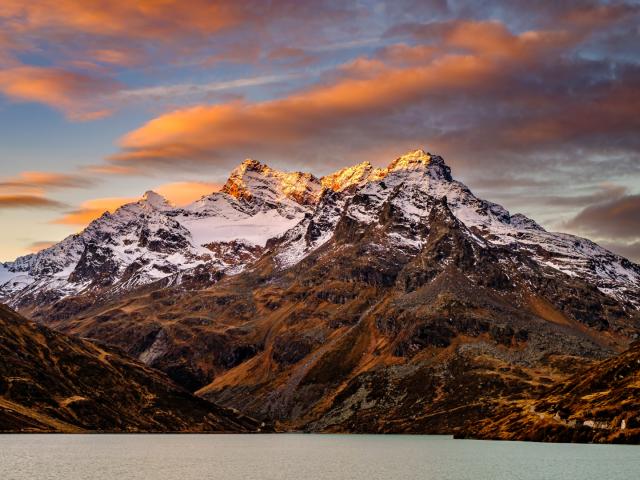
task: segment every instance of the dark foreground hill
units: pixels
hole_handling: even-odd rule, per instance
[[[27,320],[0,304],[0,432],[75,432],[90,431],[113,432],[168,432],[172,431],[225,432],[246,432],[259,430],[258,422],[193,396],[173,383],[164,375],[124,355],[84,340],[69,337]]]

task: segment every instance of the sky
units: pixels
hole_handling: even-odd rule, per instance
[[[1,0],[0,17],[0,261],[43,248],[83,228],[92,219],[153,189],[180,206],[218,189],[232,168],[246,158],[255,158],[277,169],[310,171],[318,176],[366,160],[382,166],[409,150],[420,148],[443,156],[456,176],[479,196],[530,216],[548,229],[585,236],[635,261],[640,261],[640,1],[502,1],[410,0],[379,1],[219,0],[83,0]]]

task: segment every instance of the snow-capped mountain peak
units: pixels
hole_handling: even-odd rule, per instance
[[[429,174],[432,178],[439,179],[446,181],[452,181],[451,171],[444,161],[443,157],[426,152],[422,149],[418,149],[409,152],[399,157],[390,163],[386,170],[387,174],[393,172],[404,171],[421,170],[426,168]]]
[[[84,231],[40,252],[0,265],[0,299],[15,306],[30,305],[103,289],[128,289],[168,277],[178,282],[186,273],[198,269],[199,278],[219,278],[220,272],[238,273],[263,254],[270,239],[279,238],[275,260],[279,269],[291,267],[336,236],[349,239],[351,231],[373,236],[407,255],[415,255],[425,244],[431,210],[444,198],[453,216],[481,240],[525,254],[538,263],[567,275],[586,279],[608,295],[632,305],[640,306],[640,267],[584,239],[564,234],[548,232],[523,214],[511,215],[504,207],[478,198],[462,183],[452,179],[450,169],[441,157],[418,149],[396,158],[385,168],[375,168],[368,161],[345,168],[319,179],[308,173],[278,171],[255,160],[247,159],[233,170],[222,190],[206,196],[184,208],[176,208],[159,194],[149,191],[138,201],[126,205],[93,221]]]
[[[403,168],[410,168],[416,165],[428,165],[431,161],[432,157],[431,154],[422,149],[417,149],[408,152],[401,156],[397,158],[389,164],[388,169],[393,170]]]
[[[106,212],[87,226],[82,232],[40,252],[0,265],[0,297],[16,306],[104,290],[117,291],[129,289],[171,276],[181,277],[184,272],[199,268],[213,275],[223,271],[240,272],[245,265],[260,255],[268,239],[281,235],[300,221],[312,209],[322,190],[319,180],[310,174],[298,172],[280,172],[254,160],[246,160],[233,170],[223,190],[206,196],[183,208],[174,207],[162,195],[148,190],[140,200],[123,205],[112,213]]]
[[[282,172],[271,168],[267,165],[252,159],[247,159],[232,171],[221,191],[236,198],[246,200],[253,200],[271,203],[290,200],[301,205],[312,205],[318,200],[321,189],[320,181],[312,174],[300,172]]]
[[[442,157],[431,154],[422,149],[410,151],[394,160],[385,168],[374,168],[370,162],[366,161],[350,167],[346,167],[321,178],[321,183],[324,188],[328,188],[334,191],[341,191],[346,190],[355,185],[363,185],[370,182],[376,182],[393,173],[398,173],[419,171],[426,173],[433,179],[440,179],[446,181],[452,181],[450,169],[445,163]]]
[[[373,167],[370,162],[366,161],[351,167],[346,167],[326,176],[322,177],[321,181],[322,187],[337,191],[342,191],[347,189],[354,185],[359,185],[374,180],[378,180],[384,176],[384,170]]]
[[[400,156],[383,169],[373,169],[367,164],[362,164],[339,171],[323,179],[323,185],[335,191],[332,195],[323,197],[312,216],[307,218],[284,236],[281,250],[276,256],[276,260],[284,269],[292,266],[331,240],[334,232],[339,231],[348,239],[362,234],[379,236],[378,232],[386,232],[386,237],[396,249],[412,254],[424,247],[429,225],[429,214],[443,197],[454,216],[478,238],[489,241],[494,245],[523,253],[542,266],[551,268],[569,276],[586,279],[603,292],[630,305],[640,306],[640,267],[587,240],[565,234],[547,232],[533,220],[521,214],[512,215],[502,206],[476,197],[466,185],[452,178],[451,171],[442,158],[419,149]],[[342,188],[341,181],[355,188]],[[346,228],[350,233],[344,234]]]
[[[140,202],[142,202],[152,208],[159,209],[165,209],[173,207],[167,199],[161,195],[152,190],[150,190],[145,192]]]

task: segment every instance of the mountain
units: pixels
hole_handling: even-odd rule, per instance
[[[279,266],[291,266],[331,237],[335,221],[344,214],[337,209],[349,204],[344,216],[364,224],[376,219],[375,213],[368,210],[388,206],[404,217],[404,230],[410,229],[427,220],[429,203],[425,199],[446,196],[453,214],[469,227],[495,244],[524,251],[537,262],[570,275],[586,278],[603,292],[636,308],[640,305],[640,273],[637,265],[586,240],[570,235],[547,232],[532,220],[520,214],[512,215],[501,206],[479,199],[463,184],[452,179],[449,168],[440,157],[416,150],[398,158],[386,168],[376,168],[365,162],[319,179],[310,174],[278,172],[254,160],[247,160],[233,170],[222,190],[205,197],[184,208],[175,208],[155,192],[147,192],[140,201],[123,206],[112,214],[106,213],[82,231],[45,250],[0,265],[0,298],[16,308],[28,310],[66,298],[82,296],[85,303],[94,304],[97,297],[109,298],[162,279],[167,284],[214,282],[223,274],[236,274],[260,257],[268,240],[288,232],[290,236],[312,225],[310,236],[295,241],[279,257]],[[419,247],[421,240],[410,233],[392,232],[400,248]]]
[[[223,272],[239,272],[248,263],[260,255],[268,238],[280,235],[300,221],[311,209],[321,189],[319,181],[309,174],[283,174],[252,160],[247,160],[234,170],[221,191],[204,197],[185,208],[175,208],[155,192],[147,191],[140,201],[123,206],[113,213],[105,213],[79,234],[71,236],[52,247],[5,264],[0,267],[0,297],[16,308],[45,307],[60,299],[82,296],[85,303],[92,304],[99,298],[110,298],[130,290],[162,279],[176,283],[188,282],[193,277],[212,281]]]
[[[628,351],[609,359],[597,363],[590,368],[544,391],[538,398],[506,402],[498,407],[494,418],[468,426],[460,436],[490,439],[592,443],[640,443],[640,343],[636,342]]]
[[[202,397],[290,430],[331,431],[451,433],[492,414],[504,401],[531,397],[597,361],[624,351],[640,333],[640,267],[584,238],[546,231],[532,220],[477,197],[455,178],[442,158],[416,149],[379,168],[364,162],[319,179],[307,174],[277,172],[252,160],[235,169],[223,190],[182,209],[163,207],[135,217],[128,223],[116,223],[120,211],[97,220],[79,235],[111,233],[99,245],[111,259],[128,238],[132,254],[115,267],[93,255],[90,272],[107,271],[104,284],[92,280],[78,291],[74,273],[83,261],[68,262],[69,279],[53,284],[56,274],[38,275],[25,287],[14,278],[3,287],[8,302],[59,331],[117,346]],[[4,266],[11,276],[23,265],[40,263],[32,256]],[[144,209],[145,200],[122,209]],[[176,257],[169,247],[182,244]],[[40,260],[59,250],[42,251]],[[188,257],[193,250],[203,257]]]
[[[172,383],[167,377],[120,353],[90,342],[65,336],[21,317],[7,307],[0,305],[0,419],[0,432],[78,432],[85,431],[138,432],[201,431],[242,432],[260,431],[260,423],[195,397]]]

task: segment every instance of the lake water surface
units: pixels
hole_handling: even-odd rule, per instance
[[[372,480],[381,479],[530,480],[558,479],[630,480],[640,478],[640,447],[630,446],[551,444],[457,440],[444,436],[322,435],[281,434],[277,435],[0,435],[0,480],[58,479],[62,480],[91,479],[120,480],[128,479],[171,480],[207,479],[312,480],[337,479]]]

